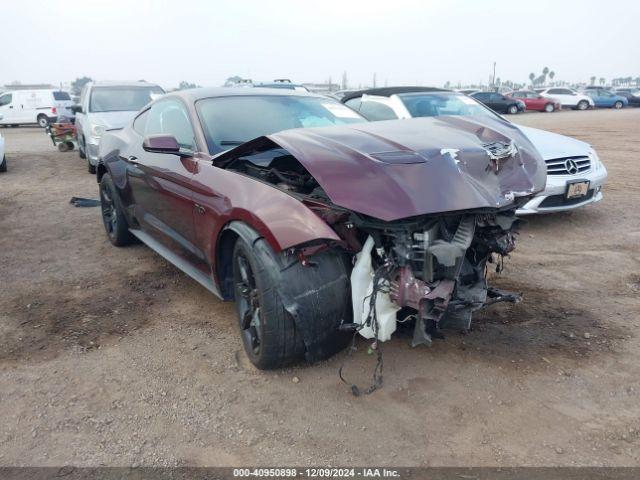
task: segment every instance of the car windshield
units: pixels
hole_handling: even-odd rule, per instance
[[[93,88],[91,94],[89,112],[96,112],[135,111],[140,110],[151,101],[165,92],[158,86],[142,86],[138,87],[116,86],[112,87],[97,87]]]
[[[217,153],[258,137],[289,129],[350,124],[366,122],[360,115],[337,101],[327,98],[279,95],[253,95],[249,96],[234,96],[203,99],[196,103],[197,110],[202,123],[210,153]]]
[[[496,114],[474,99],[462,94],[450,92],[430,92],[417,94],[411,93],[398,95],[408,110],[412,117],[427,117],[445,115],[482,116],[496,117]]]

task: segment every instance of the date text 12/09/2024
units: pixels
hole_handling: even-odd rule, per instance
[[[241,468],[237,469],[233,469],[233,477],[238,478],[246,477],[283,478],[294,478],[299,477],[314,478],[398,478],[401,476],[398,470],[386,468],[306,468],[302,469],[292,468]]]

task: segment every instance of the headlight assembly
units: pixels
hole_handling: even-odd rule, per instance
[[[589,151],[588,156],[590,157],[592,165],[594,171],[598,171],[602,168],[602,164],[596,152],[592,147]]]
[[[101,125],[93,125],[92,124],[91,129],[92,136],[97,137],[101,137],[105,131],[105,127]]]

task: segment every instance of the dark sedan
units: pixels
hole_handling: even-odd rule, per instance
[[[499,113],[517,114],[517,113],[526,111],[526,106],[524,102],[520,100],[495,92],[475,92],[471,96],[495,111]]]
[[[248,357],[259,368],[276,368],[304,358],[310,361],[326,358],[344,347],[356,332],[375,341],[388,341],[398,321],[415,320],[413,344],[430,343],[443,326],[469,329],[473,311],[496,302],[519,300],[518,296],[487,287],[485,272],[494,255],[505,256],[515,247],[515,211],[545,186],[545,163],[528,139],[517,129],[499,117],[478,119],[454,117],[422,118],[407,121],[369,122],[345,105],[325,97],[290,90],[223,88],[187,90],[171,93],[145,107],[125,129],[106,132],[101,143],[98,175],[103,223],[110,241],[118,247],[139,239],[222,299],[235,300],[240,332]]]
[[[640,88],[617,88],[614,93],[618,95],[627,99],[629,106],[640,107]]]

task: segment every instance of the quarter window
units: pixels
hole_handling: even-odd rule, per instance
[[[154,104],[149,111],[148,117],[146,120],[145,135],[160,134],[169,134],[175,137],[180,147],[191,150],[195,150],[194,132],[185,108],[182,103],[176,100],[166,100]]]
[[[66,92],[60,91],[54,91],[53,94],[54,100],[59,101],[70,101],[71,99],[70,95]]]
[[[362,101],[361,97],[356,97],[345,102],[345,105],[356,111],[359,111]]]
[[[133,125],[134,130],[141,135],[144,135],[145,133],[146,126],[147,122],[147,118],[149,114],[149,110],[146,110],[135,118]]]
[[[366,118],[372,121],[391,120],[398,118],[393,109],[383,104],[377,102],[371,101],[365,101],[361,104],[359,112]]]

